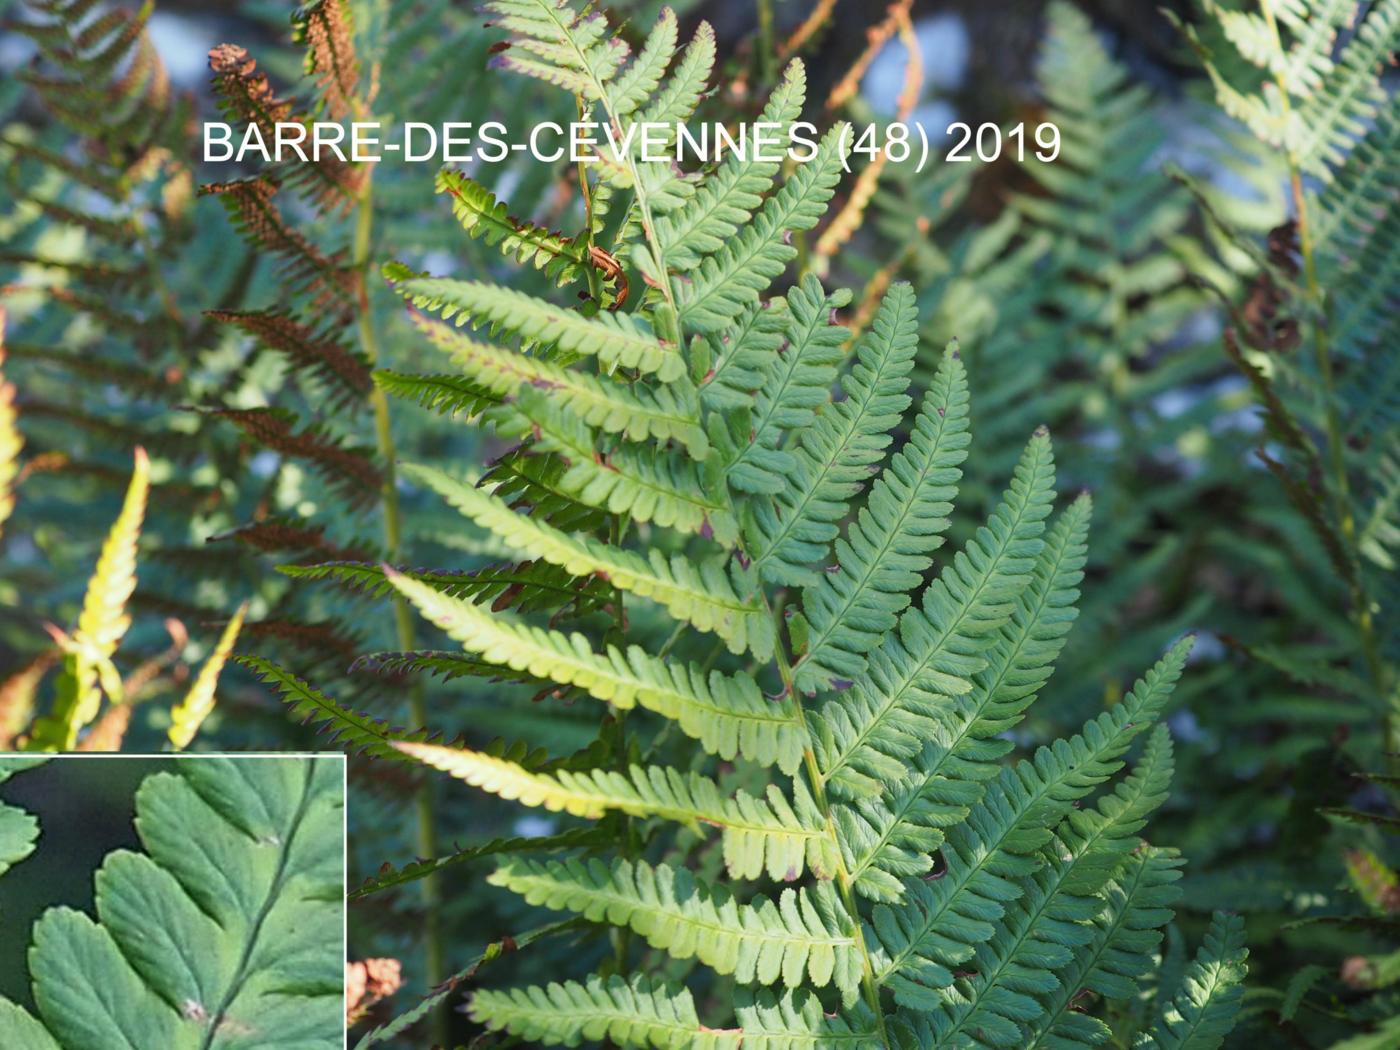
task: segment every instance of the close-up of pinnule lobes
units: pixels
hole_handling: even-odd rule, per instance
[[[621,1046],[660,1048],[1289,1047],[1348,1050],[1400,1046],[1399,635],[1400,420],[1400,0],[1173,0],[1148,12],[1114,1],[841,0],[486,0],[320,0],[299,4],[1,0],[0,160],[0,750],[0,924],[61,819],[25,792],[85,753],[165,755],[132,804],[139,846],[116,848],[17,938],[32,947],[0,1004],[0,1047],[321,1047],[330,1022],[356,1047]],[[315,826],[347,821],[349,884],[318,845],[315,880],[287,877],[308,808],[238,776],[241,762],[317,763],[344,760],[349,796]],[[218,849],[175,850],[165,828]],[[314,903],[307,925],[268,919]]]

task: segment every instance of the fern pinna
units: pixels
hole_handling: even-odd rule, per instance
[[[519,579],[490,606],[436,572],[379,571],[391,586],[466,651],[463,673],[496,674],[611,707],[596,748],[555,761],[523,748],[451,746],[362,716],[265,660],[249,661],[283,689],[298,714],[325,721],[352,748],[429,765],[508,800],[599,823],[602,840],[582,840],[574,827],[386,870],[357,896],[493,852],[503,857],[488,882],[585,923],[561,922],[550,935],[615,926],[614,955],[594,976],[472,995],[469,1013],[485,1027],[556,1045],[592,1040],[653,1047],[1094,1045],[1111,1034],[1085,1001],[1135,997],[1171,910],[1181,859],[1138,836],[1172,776],[1171,741],[1158,720],[1185,665],[1190,642],[1176,643],[1121,701],[1072,735],[1011,764],[1009,735],[1047,679],[1074,619],[1092,505],[1084,494],[1056,512],[1051,436],[1033,433],[992,516],[934,572],[970,441],[969,391],[957,347],[949,346],[916,409],[908,384],[918,341],[918,307],[908,286],[893,285],[858,338],[833,318],[850,299],[806,275],[780,295],[772,286],[801,253],[792,242],[821,220],[843,169],[839,127],[779,182],[780,165],[734,152],[712,170],[688,174],[628,151],[585,167],[585,230],[569,239],[511,219],[461,174],[440,179],[466,229],[583,293],[579,310],[487,282],[432,277],[392,263],[384,271],[446,361],[439,375],[376,372],[381,387],[436,411],[467,416],[518,442],[475,483],[434,467],[406,465],[404,476],[458,509],[495,546],[549,573]],[[510,34],[498,64],[563,86],[615,127],[685,120],[700,103],[715,55],[708,26],[677,54],[677,19],[664,13],[633,60],[602,18],[551,0],[492,0],[493,23]],[[1243,960],[1240,922],[1219,916],[1197,966],[1204,977],[1165,989],[1149,1046],[1216,1046],[1231,1024]],[[759,118],[786,127],[802,112],[805,72],[794,62]],[[558,592],[604,585],[607,597],[584,612]],[[358,1044],[372,1046],[404,1027],[392,1022]],[[1139,736],[1147,740],[1128,775],[1119,777]],[[723,872],[709,862],[708,836],[717,836]],[[554,617],[508,614],[528,604]],[[639,940],[676,961],[636,951]]]

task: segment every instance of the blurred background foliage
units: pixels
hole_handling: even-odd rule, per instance
[[[854,287],[853,323],[894,278],[914,281],[923,315],[922,381],[951,337],[963,345],[980,441],[964,493],[989,509],[1028,430],[1050,424],[1067,490],[1092,489],[1097,506],[1081,623],[1019,743],[1066,732],[1121,695],[1131,674],[1187,629],[1201,636],[1171,719],[1181,775],[1154,838],[1180,847],[1191,861],[1170,954],[1219,906],[1246,914],[1253,967],[1239,1045],[1327,1046],[1357,1033],[1392,1047],[1395,854],[1381,832],[1398,818],[1385,776],[1394,752],[1396,617],[1386,618],[1400,494],[1396,102],[1388,66],[1400,22],[1395,3],[1312,5],[1338,58],[1365,18],[1381,26],[1364,91],[1382,93],[1373,113],[1318,165],[1220,101],[1222,83],[1258,93],[1260,76],[1220,30],[1246,3],[926,1],[900,5],[722,0],[675,3],[685,37],[702,17],[717,29],[721,67],[710,116],[754,114],[786,57],[801,55],[811,72],[811,120],[921,120],[936,137],[949,122],[1056,122],[1066,145],[1056,164],[883,165],[877,181],[851,182],[803,256],[830,283]],[[504,735],[568,757],[596,740],[595,710],[485,677],[394,607],[377,580],[340,562],[498,571],[501,554],[448,510],[393,478],[394,455],[467,473],[506,451],[458,421],[384,399],[369,370],[444,371],[377,275],[387,258],[442,274],[483,275],[544,295],[551,282],[461,232],[426,165],[317,166],[266,173],[197,161],[201,119],[255,120],[262,109],[387,121],[502,120],[513,128],[574,116],[559,94],[488,70],[493,35],[466,4],[437,0],[353,2],[354,76],[326,72],[315,9],[252,0],[217,7],[166,0],[121,18],[117,6],[76,0],[0,0],[9,28],[0,39],[0,272],[8,321],[4,363],[25,445],[0,555],[0,739],[11,742],[46,704],[56,658],[46,624],[72,625],[139,445],[150,454],[152,483],[120,672],[129,678],[127,748],[158,747],[188,677],[243,600],[250,606],[238,649],[274,658],[348,707],[396,724],[445,726],[479,744]],[[424,783],[410,768],[352,760],[352,886],[390,858],[442,856],[497,836],[541,834],[558,822]],[[522,905],[482,894],[470,864],[450,865],[436,878],[377,894],[352,907],[352,953],[403,958],[413,988],[462,969],[487,941],[522,928]],[[246,669],[227,669],[197,749],[326,747]],[[574,232],[583,214],[569,169],[531,162],[479,167],[471,173],[524,219]],[[1301,270],[1290,166],[1314,207],[1315,255],[1336,332],[1333,375],[1320,376],[1309,345],[1322,301]],[[1310,433],[1301,451],[1264,422],[1233,345]],[[654,21],[660,4],[616,2],[611,11],[633,44]],[[604,951],[553,941],[492,965],[549,974],[549,951]],[[440,580],[491,600],[511,586],[509,574]],[[1253,454],[1263,443],[1303,481],[1291,488]],[[1328,544],[1355,503],[1351,548],[1340,563]],[[492,469],[503,477],[528,468],[506,455]],[[1346,461],[1329,475],[1332,437]]]

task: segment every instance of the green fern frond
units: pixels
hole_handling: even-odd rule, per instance
[[[510,216],[504,203],[499,202],[490,190],[459,172],[444,168],[437,174],[436,192],[450,194],[453,213],[468,234],[498,248],[504,256],[543,272],[560,288],[579,279],[588,265],[586,246],[573,239]]]
[[[766,989],[737,991],[736,1028],[712,1029],[699,1022],[691,994],[686,988],[640,976],[628,981],[616,976],[606,979],[594,976],[586,984],[573,981],[501,992],[481,991],[472,996],[472,1018],[494,1030],[504,1030],[537,1042],[573,1046],[582,1041],[606,1038],[622,1046],[647,1046],[665,1050],[737,1050],[740,1046],[770,1050],[852,1050],[880,1045],[867,1009],[853,1009],[854,1021],[842,1015],[827,1015],[815,994],[802,990],[775,995]]]
[[[1010,619],[1044,545],[1041,536],[1053,496],[1054,466],[1048,434],[1041,432],[1029,442],[1000,506],[923,594],[921,603],[903,613],[898,626],[870,656],[868,672],[843,696],[822,706],[815,731],[821,769],[830,786],[846,794],[872,794],[881,783],[901,779],[906,772],[905,761],[920,750],[930,715],[949,700],[971,690],[971,677],[987,665],[986,651],[997,643],[1000,628]]]
[[[1166,1050],[1213,1050],[1220,1046],[1233,1027],[1244,993],[1243,983],[1247,970],[1243,918],[1223,912],[1215,912],[1203,944],[1183,978],[1181,987],[1166,1006],[1150,1034],[1144,1037],[1141,1045]]]
[[[1121,704],[1085,725],[1081,735],[1039,750],[1032,760],[1004,769],[963,823],[949,830],[942,851],[948,871],[933,882],[906,880],[906,898],[901,904],[876,906],[871,924],[886,957],[879,976],[900,1003],[911,1009],[935,1009],[953,982],[952,968],[970,959],[976,944],[991,936],[1008,903],[1022,894],[1015,880],[1039,870],[1034,854],[1050,840],[1053,827],[1084,797],[1121,767],[1124,751],[1160,711],[1181,673],[1190,642],[1182,642],[1169,651],[1135,686]]]
[[[653,549],[650,558],[585,537],[575,537],[542,522],[516,514],[497,497],[457,481],[433,469],[409,465],[406,474],[433,489],[465,515],[527,557],[541,558],[577,576],[599,574],[621,589],[655,601],[677,619],[686,620],[699,629],[718,634],[735,654],[750,650],[762,660],[771,654],[775,640],[771,617],[755,600],[740,598],[722,562],[694,560],[679,556],[668,559]]]
[[[815,157],[798,166],[779,191],[767,200],[754,217],[752,222],[717,253],[706,257],[694,272],[691,282],[683,287],[678,308],[679,319],[686,327],[702,332],[718,331],[743,309],[755,301],[798,253],[788,241],[790,235],[810,230],[820,221],[842,175],[842,126],[836,126],[820,141]]]
[[[375,757],[400,757],[396,744],[427,739],[428,733],[423,729],[410,733],[395,729],[385,722],[341,706],[297,676],[261,657],[239,655],[235,659],[282,694],[292,716],[330,735],[331,740],[349,752]]]
[[[1074,1008],[1075,1001],[1084,989],[1106,997],[1125,1000],[1138,993],[1137,979],[1152,966],[1152,954],[1161,939],[1161,928],[1171,919],[1171,907],[1181,895],[1178,885],[1182,860],[1173,852],[1147,847],[1130,856],[1105,890],[1106,906],[1093,920],[1094,940],[1089,949],[1077,952],[1070,967],[1061,973],[1059,987],[1040,997],[1045,1010],[1026,1046],[1027,1050],[1064,1050],[1099,1045],[1110,1039],[1111,1031],[1102,1020]]]
[[[658,218],[656,236],[669,263],[678,270],[687,271],[698,265],[703,257],[719,252],[728,240],[751,221],[754,211],[760,207],[781,166],[779,162],[754,156],[744,156],[736,151],[727,157],[713,174],[705,179],[685,210]],[[784,72],[783,80],[768,99],[758,119],[758,124],[771,129],[775,138],[784,139],[792,122],[799,118],[806,95],[806,74],[802,63],[795,61]]]
[[[964,987],[964,994],[933,1011],[927,1022],[939,1041],[955,1044],[963,1033],[973,1033],[982,1045],[1020,1047],[1024,1041],[1023,1026],[1039,1024],[1044,1008],[1040,997],[1054,993],[1060,985],[1056,974],[1094,946],[1095,932],[1090,923],[1104,907],[1098,893],[1131,851],[1142,844],[1136,837],[1150,812],[1165,801],[1172,773],[1171,751],[1166,729],[1158,725],[1139,767],[1093,810],[1071,811],[1071,824],[1042,848],[1042,866],[1024,883],[1024,894],[1009,906],[992,939],[978,945],[970,966],[976,973]]]
[[[861,508],[844,538],[836,541],[837,567],[803,593],[803,611],[809,625],[807,648],[794,670],[799,689],[811,691],[829,686],[834,678],[855,679],[865,668],[864,656],[892,629],[911,599],[908,594],[932,563],[931,553],[942,544],[968,443],[968,395],[965,370],[955,346],[947,350],[913,425],[913,435],[875,480],[867,506]]]
[[[400,574],[425,583],[443,594],[470,599],[498,613],[512,607],[528,612],[548,608],[558,617],[568,611],[580,615],[604,609],[614,598],[614,591],[599,579],[579,579],[546,562],[535,561],[493,566],[478,570],[428,570],[398,569]],[[304,565],[291,564],[278,566],[278,571],[295,579],[314,580],[334,580],[353,592],[378,598],[392,592],[393,586],[381,565],[363,562],[343,561]]]
[[[575,981],[501,991],[481,990],[472,995],[470,1010],[473,1019],[493,1031],[507,1031],[516,1036],[550,1045],[576,1046],[581,1043],[605,1040],[625,1047],[653,1047],[657,1050],[737,1050],[743,1033],[710,1031],[701,1026],[690,991],[682,986],[640,975],[628,980],[616,975],[606,978],[591,976],[586,984]]]
[[[1227,114],[1242,121],[1262,141],[1284,150],[1301,169],[1326,180],[1335,166],[1340,164],[1387,97],[1376,73],[1400,39],[1400,2],[1381,0],[1366,7],[1364,15],[1344,45],[1337,47],[1337,30],[1358,14],[1355,3],[1293,4],[1267,0],[1269,7],[1260,13],[1232,9],[1213,0],[1203,0],[1206,13],[1215,22],[1236,56],[1214,56],[1193,29],[1187,34],[1203,56],[1219,103]],[[1236,67],[1244,63],[1270,79],[1266,88],[1259,92]]]
[[[668,450],[622,445],[612,449],[600,448],[600,438],[577,416],[540,390],[528,389],[522,390],[507,410],[519,417],[518,426],[498,424],[503,433],[533,436],[532,447],[561,456],[570,468],[557,480],[560,488],[581,503],[642,524],[651,523],[694,535],[703,535],[731,548],[738,540],[739,528],[717,460],[707,464]]]
[[[800,789],[791,802],[773,785],[763,800],[741,791],[733,798],[726,797],[712,779],[667,768],[632,766],[627,774],[606,770],[531,772],[511,762],[478,752],[426,744],[396,743],[398,751],[481,789],[528,806],[594,819],[614,810],[638,817],[658,817],[688,826],[698,833],[704,825],[722,830],[725,863],[731,877],[753,879],[765,874],[776,880],[793,881],[806,869],[823,878],[835,871],[834,849],[822,818],[809,794]]]
[[[706,337],[705,345],[712,363],[700,386],[701,403],[712,412],[746,409],[754,405],[754,394],[763,386],[770,363],[774,362],[782,345],[785,315],[762,304],[754,304],[723,332]]]
[[[786,488],[788,475],[796,468],[792,453],[780,447],[787,434],[798,432],[815,421],[817,409],[830,401],[830,389],[835,380],[848,330],[831,322],[831,312],[849,302],[848,295],[826,293],[814,276],[809,276],[787,293],[786,347],[773,339],[778,325],[763,319],[773,309],[745,315],[735,351],[752,355],[755,363],[767,366],[751,420],[740,414],[731,417],[740,429],[737,441],[731,437],[721,452],[731,488],[744,492],[777,494]],[[753,349],[741,349],[746,334],[753,339]]]
[[[721,974],[746,984],[826,987],[833,984],[848,1005],[855,1001],[863,969],[858,945],[849,929],[850,922],[830,883],[820,882],[809,888],[784,890],[777,903],[761,895],[742,905],[723,887],[702,885],[688,870],[621,860],[611,865],[596,859],[589,862],[508,862],[489,877],[490,883],[507,888],[534,904],[577,912],[590,920],[629,926],[653,946],[681,959],[694,957]]]
[[[987,668],[975,675],[973,691],[936,716],[940,727],[910,764],[913,770],[890,784],[879,798],[859,798],[835,807],[835,816],[842,827],[847,869],[858,892],[875,900],[899,900],[903,877],[927,874],[933,863],[930,857],[943,844],[943,828],[965,818],[971,804],[980,797],[980,784],[993,777],[1010,743],[998,738],[1015,724],[1049,674],[1075,616],[1074,602],[1086,555],[1085,541],[1089,512],[1088,496],[1081,496],[1054,524],[1034,568],[1032,584],[1022,595],[1011,621],[1002,627]]]
[[[484,393],[498,396],[493,404],[526,388],[539,389],[579,416],[587,424],[638,442],[678,440],[693,458],[703,461],[710,447],[700,416],[698,399],[692,386],[679,381],[656,387],[618,384],[577,370],[564,368],[535,354],[520,354],[495,345],[473,341],[445,325],[420,322],[417,326],[465,372],[467,376],[415,377],[380,370],[375,379],[389,392],[415,400],[435,410],[474,415],[488,407]],[[428,396],[415,388],[427,377],[449,391],[452,384],[466,380],[462,397]]]
[[[426,878],[445,869],[487,857],[493,857],[509,852],[547,852],[606,846],[612,838],[605,826],[593,825],[569,828],[551,835],[497,839],[457,850],[444,856],[413,861],[397,867],[387,861],[359,886],[347,893],[347,901],[357,901]]]
[[[892,438],[890,432],[911,403],[906,392],[918,342],[916,304],[909,284],[896,284],[886,294],[868,332],[858,341],[856,365],[841,381],[846,397],[828,406],[802,435],[793,455],[795,470],[789,475],[787,488],[771,502],[758,500],[747,529],[748,551],[759,574],[775,583],[815,585],[819,577],[811,565],[824,559],[854,496],[858,494]]]
[[[739,755],[764,765],[775,765],[791,775],[801,763],[805,739],[791,699],[769,702],[749,676],[705,672],[693,664],[658,659],[634,644],[625,651],[609,645],[603,654],[595,653],[585,637],[515,623],[397,573],[389,579],[427,618],[486,661],[588,691],[591,695],[624,710],[638,705],[677,722],[681,729],[710,752],[730,761]]]
[[[606,368],[627,367],[654,374],[663,382],[675,381],[685,374],[685,364],[676,347],[657,338],[646,323],[632,315],[605,312],[590,318],[554,305],[542,299],[495,285],[443,278],[418,277],[394,263],[385,266],[385,274],[399,294],[419,308],[438,314],[445,321],[456,318],[459,327],[470,322],[475,329],[487,324],[491,333],[517,337],[528,344],[540,344],[560,352],[594,356]]]

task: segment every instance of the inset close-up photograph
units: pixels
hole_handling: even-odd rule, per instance
[[[524,1045],[714,1050],[1400,1049],[1400,0],[225,0],[0,0],[0,1050],[490,1050]]]
[[[336,1050],[344,1041],[345,768],[338,756],[153,757],[8,755],[0,760],[0,1046],[28,1050],[218,1047]]]

